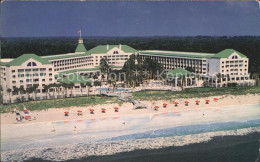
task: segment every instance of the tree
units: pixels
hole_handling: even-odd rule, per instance
[[[38,84],[34,84],[32,88],[35,96],[34,100],[35,99],[36,101],[37,92],[36,91],[39,86]]]
[[[11,94],[12,90],[9,88],[8,87],[7,91],[9,94],[10,101],[9,101],[11,105]]]
[[[83,94],[82,90],[85,85],[85,83],[80,83],[81,89],[80,88],[81,92],[81,97]]]
[[[66,98],[67,97],[67,89],[68,89],[68,84],[66,83],[62,83],[61,86],[63,88],[62,93],[63,93],[63,98]],[[65,94],[64,94],[64,89],[65,89]],[[65,95],[66,94],[66,95]]]
[[[15,87],[13,90],[13,94],[16,95],[18,95],[19,91],[19,88]]]
[[[3,89],[1,85],[0,86],[0,103],[4,103],[2,101],[2,93]]]
[[[108,76],[111,70],[111,69],[108,64],[107,61],[107,59],[103,58],[100,60],[100,70],[101,74],[103,74],[107,75],[107,78],[105,79],[108,79]]]
[[[89,96],[89,89],[92,85],[91,86],[91,82],[87,82],[86,85],[86,89],[88,87],[87,93],[88,92],[87,96]]]
[[[26,88],[26,92],[28,95],[28,101],[30,98],[30,94],[34,91],[33,87],[28,87]]]
[[[43,89],[45,90],[46,95],[46,99],[48,99],[48,97],[49,91],[48,93],[50,86],[51,85],[45,85]]]
[[[72,97],[72,93],[73,87],[76,85],[73,83],[69,83],[68,86],[69,89],[71,90],[70,97]]]

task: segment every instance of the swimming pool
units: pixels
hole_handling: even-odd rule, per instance
[[[113,88],[96,88],[96,91],[101,91],[99,90],[104,91],[113,91]],[[129,91],[129,89],[121,88],[115,88],[114,91]]]

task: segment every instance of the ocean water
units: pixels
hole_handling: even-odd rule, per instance
[[[153,161],[156,155],[161,156],[163,153],[169,159],[173,158],[171,154],[174,154],[180,160],[183,154],[179,153],[178,150],[183,150],[194,156],[194,145],[199,144],[201,148],[206,147],[212,148],[212,150],[208,149],[208,155],[212,154],[213,151],[222,147],[226,149],[234,149],[238,151],[244,145],[251,148],[256,148],[252,141],[257,141],[257,134],[259,138],[260,126],[260,105],[242,105],[240,106],[234,106],[201,110],[184,111],[164,113],[157,112],[156,114],[114,117],[87,120],[59,121],[48,123],[40,123],[13,125],[5,125],[1,127],[1,156],[3,161],[22,161],[26,160],[35,161],[43,160],[58,161],[68,161],[72,160],[85,161],[94,161],[98,160],[107,161],[120,160],[129,161]],[[237,142],[236,139],[246,139],[247,142]],[[221,142],[222,138],[232,140],[229,142]],[[249,150],[247,157],[253,157]],[[222,144],[217,147],[216,140]],[[56,132],[51,132],[51,128],[55,128]],[[169,154],[164,153],[165,148]],[[211,156],[205,156],[205,160]],[[155,149],[159,152],[157,155]],[[197,152],[202,157],[201,153]],[[207,152],[207,149],[203,149]]]

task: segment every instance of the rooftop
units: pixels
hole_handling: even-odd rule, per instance
[[[238,55],[243,58],[247,57],[243,54],[233,49],[226,49],[222,51],[213,56],[213,58],[227,58],[234,53],[238,54]]]
[[[58,80],[59,82],[68,84],[72,83],[77,84],[91,82],[89,83],[93,82],[89,79],[85,78],[86,77],[79,75],[81,74],[74,73]]]
[[[24,54],[14,59],[4,60],[2,62],[2,58],[0,64],[0,65],[9,66],[19,66],[25,62],[26,61],[30,59],[33,59],[41,63],[42,64],[51,64],[51,62],[50,62],[46,59],[38,56],[35,54]]]
[[[174,51],[170,51],[156,50],[143,50],[145,51],[140,51],[141,54],[158,55],[156,56],[171,56],[186,57],[203,58],[209,58],[215,55],[216,54],[210,53],[205,53],[189,52]]]
[[[168,71],[166,74],[168,77],[177,77],[186,76],[191,74],[193,73],[182,68],[176,68],[176,69]]]
[[[79,43],[75,51],[76,52],[87,52],[87,51],[83,43]]]

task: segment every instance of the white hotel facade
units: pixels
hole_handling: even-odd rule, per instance
[[[189,67],[193,69],[195,73],[207,78],[216,79],[216,74],[229,75],[229,79],[224,81],[227,83],[233,83],[253,85],[254,81],[250,80],[248,71],[249,59],[244,55],[239,52],[232,49],[227,49],[215,54],[211,53],[180,52],[174,51],[145,50],[139,51],[126,45],[100,45],[90,50],[86,50],[81,37],[74,53],[45,56],[38,56],[35,54],[24,54],[14,59],[0,59],[0,84],[2,88],[3,103],[9,103],[11,98],[12,103],[16,102],[18,97],[28,99],[28,94],[19,94],[13,95],[11,91],[17,88],[23,87],[25,89],[37,83],[38,87],[35,94],[33,93],[35,99],[46,99],[46,93],[43,86],[58,82],[59,78],[77,74],[81,75],[99,72],[99,66],[101,58],[106,58],[110,66],[114,69],[121,69],[132,54],[139,55],[142,59],[149,58],[153,59],[162,64],[165,69],[172,69],[181,68],[185,69]],[[82,92],[81,87],[76,83],[73,92],[77,95]],[[215,82],[215,86],[221,86],[224,84]]]

